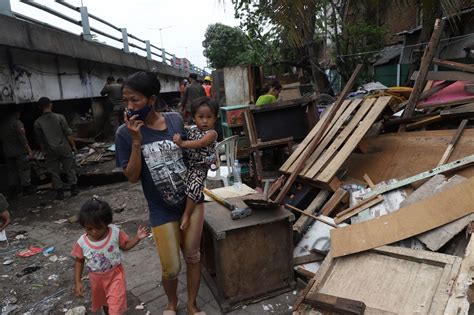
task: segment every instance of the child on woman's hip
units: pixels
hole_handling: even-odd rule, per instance
[[[72,251],[72,255],[75,259],[74,276],[75,281],[74,290],[77,297],[84,296],[84,287],[82,283],[82,274],[85,265],[89,273],[92,301],[92,311],[96,312],[102,307],[106,314],[123,314],[127,309],[125,273],[122,264],[122,251],[128,251],[138,244],[141,240],[149,235],[149,229],[139,226],[137,233],[134,237],[129,239],[128,235],[116,226],[111,224],[113,217],[112,211],[108,203],[93,196],[93,199],[84,203],[80,209],[79,222],[84,229],[86,233],[82,235],[76,243]]]
[[[183,230],[187,228],[189,224],[189,218],[194,209],[196,204],[203,201],[203,190],[209,165],[213,163],[216,159],[215,147],[218,134],[214,129],[218,114],[218,103],[208,97],[200,97],[193,101],[191,105],[191,115],[196,126],[187,131],[186,140],[182,139],[181,135],[175,133],[173,140],[178,146],[184,149],[185,160],[188,166],[188,171],[186,179],[186,185],[185,192],[187,197],[185,210],[181,220],[180,228]]]

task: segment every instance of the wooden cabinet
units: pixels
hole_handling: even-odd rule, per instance
[[[205,203],[205,220],[202,245],[202,252],[203,276],[221,307],[225,313],[242,304],[250,302],[255,299],[274,296],[293,289],[295,284],[293,273],[293,238],[292,223],[295,217],[292,213],[282,208],[271,210],[254,211],[252,215],[235,221],[230,218],[230,211],[216,202]],[[244,207],[243,198],[259,198],[254,195],[229,199],[230,203],[235,204],[239,207]]]

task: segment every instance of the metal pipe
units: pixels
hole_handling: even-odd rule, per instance
[[[106,25],[119,31],[121,31],[122,30],[118,27],[94,15],[89,13],[89,17],[94,19]],[[71,4],[70,4],[63,0],[56,0],[56,2],[69,8],[78,12],[80,12],[80,7],[77,7]]]
[[[20,0],[20,2],[27,4],[47,12],[51,14],[61,18],[72,23],[77,25],[82,26],[81,21],[75,20],[72,18],[54,10],[30,0]]]

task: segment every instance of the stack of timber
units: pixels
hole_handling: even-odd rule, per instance
[[[344,101],[334,117],[325,131],[323,137],[316,148],[304,163],[304,168],[299,174],[300,177],[309,181],[316,186],[333,191],[340,187],[340,181],[336,178],[336,174],[340,168],[351,154],[357,147],[369,130],[392,100],[391,96],[381,96],[383,97],[373,98],[349,100]],[[301,157],[309,149],[308,145],[328,118],[324,115],[286,162],[281,166],[280,171],[284,173],[291,173],[295,171],[296,165],[301,162]]]

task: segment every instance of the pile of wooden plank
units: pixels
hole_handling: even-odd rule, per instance
[[[278,195],[274,200],[283,204],[298,217],[292,228],[295,237],[294,269],[299,278],[306,283],[293,307],[294,314],[312,314],[316,311],[332,314],[468,314],[472,298],[474,271],[474,240],[471,236],[474,226],[474,128],[469,119],[474,117],[474,92],[470,81],[474,81],[474,66],[433,58],[444,26],[442,21],[437,21],[432,37],[425,50],[411,93],[395,96],[383,92],[361,98],[347,99],[348,90],[352,89],[354,75],[335,103],[331,106],[280,169],[283,175],[272,190]],[[451,69],[450,71],[430,72],[432,64]]]

